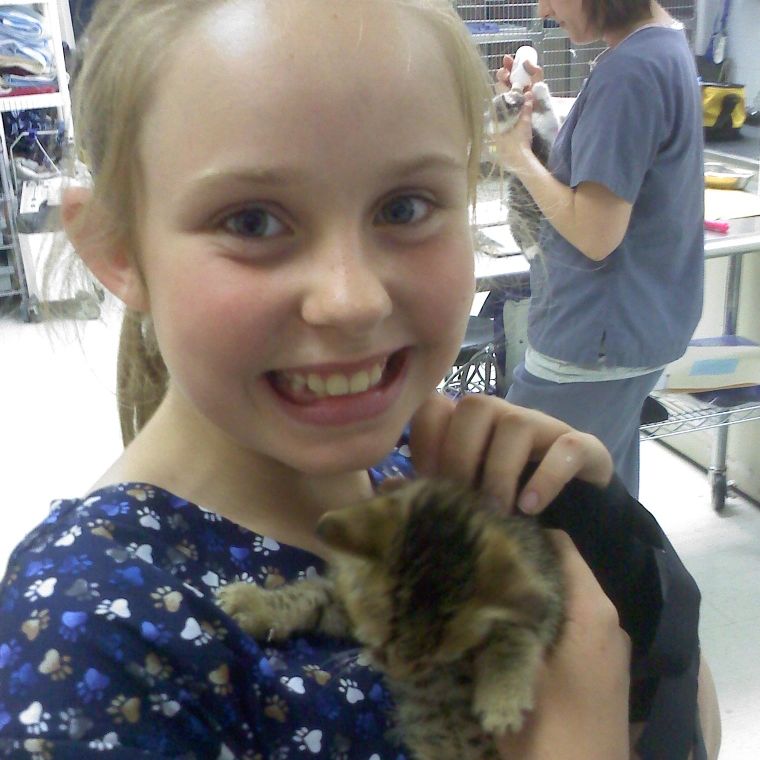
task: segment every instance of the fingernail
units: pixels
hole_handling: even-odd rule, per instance
[[[529,491],[521,494],[517,502],[518,509],[527,514],[532,514],[538,511],[539,501],[538,493],[534,491]]]

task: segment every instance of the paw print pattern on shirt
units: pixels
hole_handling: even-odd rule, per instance
[[[137,514],[139,519],[139,524],[144,527],[149,529],[158,531],[161,530],[161,522],[158,514],[149,508],[145,508],[138,510]]]
[[[34,641],[42,631],[46,629],[50,623],[50,615],[48,609],[38,610],[34,609],[27,620],[21,625],[21,631],[29,641]]]
[[[310,729],[303,727],[297,730],[293,736],[293,740],[300,751],[307,751],[316,755],[322,750],[322,731],[318,729]]]
[[[164,586],[149,594],[154,601],[154,606],[158,609],[164,609],[172,614],[176,612],[180,609],[184,597],[182,593],[169,586]]]
[[[356,663],[355,651],[347,652],[345,643],[304,635],[276,644],[257,642],[234,627],[215,603],[215,590],[237,579],[269,587],[320,574],[324,564],[314,555],[256,534],[157,488],[127,483],[101,490],[84,500],[62,500],[14,554],[0,589],[0,758],[7,746],[22,747],[26,760],[52,760],[78,743],[82,754],[134,747],[147,756],[233,758],[244,760],[292,760],[297,757],[328,759],[403,756],[392,737],[388,695],[378,673]],[[261,706],[255,718],[249,713],[253,703]],[[365,697],[379,691],[384,699]]]
[[[44,580],[37,580],[32,583],[27,590],[24,595],[30,602],[35,602],[42,598],[50,598],[54,593],[58,578],[50,577]]]
[[[82,535],[82,529],[80,525],[75,525],[70,529],[63,533],[63,534],[58,540],[54,542],[54,546],[59,547],[70,547],[75,543],[78,537]]]
[[[95,614],[105,616],[107,620],[111,621],[117,618],[126,619],[131,617],[128,600],[123,598],[113,600],[105,599],[100,602],[95,610]]]
[[[257,536],[254,538],[253,545],[254,551],[261,554],[267,558],[271,553],[279,551],[281,545],[273,539],[261,536]]]
[[[43,705],[39,702],[35,701],[19,714],[19,722],[26,728],[27,732],[33,735],[39,735],[48,731],[48,722],[51,718],[50,714],[44,711]]]
[[[346,701],[350,704],[354,704],[365,699],[364,693],[358,688],[358,684],[354,681],[349,679],[340,679],[340,685],[339,690],[346,696]]]

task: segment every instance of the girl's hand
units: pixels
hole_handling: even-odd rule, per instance
[[[496,92],[503,92],[511,89],[511,73],[514,62],[513,56],[509,55],[504,55],[502,65],[496,72]],[[531,76],[532,84],[544,79],[543,69],[539,66],[535,66],[529,61],[525,61],[523,65],[524,69]]]
[[[518,734],[497,737],[499,751],[504,759],[541,760],[547,758],[563,760],[627,760],[630,751],[628,716],[630,653],[630,639],[620,627],[617,612],[567,535],[560,531],[550,531],[563,563],[566,588],[566,619],[561,638],[542,666],[538,679],[535,708],[527,718],[525,726]]]
[[[467,396],[457,403],[435,392],[418,410],[411,421],[410,447],[414,466],[422,476],[438,476],[466,482],[485,491],[498,499],[509,512],[517,508],[532,514],[543,510],[571,479],[576,477],[601,487],[607,486],[612,478],[613,468],[611,457],[601,442],[592,435],[579,432],[563,422],[537,411],[513,405],[500,398],[483,394]],[[518,480],[528,462],[539,462],[539,466],[518,495]]]

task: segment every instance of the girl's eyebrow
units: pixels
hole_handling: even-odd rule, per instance
[[[210,170],[191,180],[190,184],[191,192],[212,188],[221,183],[226,184],[232,182],[239,184],[272,186],[295,185],[306,182],[308,173],[293,167],[283,166],[279,167],[224,170]],[[466,170],[466,162],[450,154],[442,152],[433,152],[406,159],[389,161],[383,169],[382,175],[390,178],[408,176],[419,172],[432,170],[458,172]]]
[[[393,176],[401,176],[408,175],[427,170],[462,171],[466,170],[466,161],[447,153],[440,153],[436,152],[417,156],[407,160],[393,161],[388,163],[387,168],[387,174]]]

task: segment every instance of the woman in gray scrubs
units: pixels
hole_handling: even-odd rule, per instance
[[[701,315],[703,280],[703,173],[701,103],[694,61],[682,28],[657,3],[639,0],[539,0],[539,14],[557,20],[576,45],[603,39],[609,46],[596,61],[553,146],[547,171],[530,151],[530,105],[515,130],[496,139],[502,164],[522,180],[545,215],[540,240],[542,255],[533,260],[526,361],[517,367],[507,398],[516,404],[537,408],[601,438],[611,452],[619,475],[635,497],[639,486],[639,419],[643,402],[655,386],[664,365],[682,355]],[[508,86],[512,59],[507,56],[498,78]],[[540,69],[530,69],[535,81],[542,77]]]

